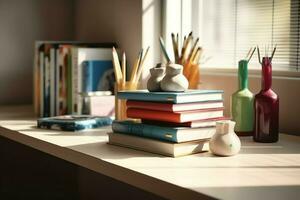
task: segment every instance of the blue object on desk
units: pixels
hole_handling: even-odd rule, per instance
[[[53,117],[45,118],[41,118],[37,120],[37,126],[38,128],[49,129],[65,131],[81,131],[79,130],[98,128],[102,126],[112,125],[112,119],[109,117],[96,117],[88,115],[64,115],[62,116]]]

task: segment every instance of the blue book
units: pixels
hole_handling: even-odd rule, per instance
[[[147,90],[135,90],[133,91],[122,91],[118,92],[117,97],[120,99],[134,100],[145,101],[168,102],[171,103],[181,103],[200,102],[215,101],[219,101],[224,100],[222,96],[223,92],[222,90],[189,90],[185,92],[150,92]]]
[[[82,92],[103,91],[114,91],[113,87],[115,82],[114,77],[113,65],[112,60],[88,60],[83,62],[82,67],[83,80],[82,85]]]
[[[46,118],[41,118],[37,120],[37,126],[38,128],[49,129],[67,131],[81,131],[79,130],[98,128],[102,126],[112,125],[112,119],[109,117],[98,117],[86,115],[65,115],[63,116],[52,117]]]
[[[145,124],[139,122],[129,121],[118,121],[114,120],[112,124],[112,128],[113,132],[118,133],[132,135],[159,140],[177,143],[190,141],[197,140],[205,140],[211,138],[215,131],[215,127],[194,128],[186,127],[170,127],[153,125]]]

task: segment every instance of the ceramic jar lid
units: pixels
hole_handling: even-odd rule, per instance
[[[224,121],[220,121],[216,122],[216,133],[219,134],[226,134],[231,132],[235,132],[234,131],[235,122],[230,120],[222,120]]]

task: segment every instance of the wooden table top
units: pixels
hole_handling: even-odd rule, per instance
[[[79,132],[67,132],[36,129],[36,120],[33,116],[29,106],[9,106],[0,108],[0,135],[52,155],[105,175],[166,198],[175,199],[197,199],[201,198],[208,199],[214,198],[231,199],[295,199],[300,197],[300,137],[280,134],[280,142],[271,144],[254,143],[251,137],[242,137],[242,149],[238,155],[231,157],[217,157],[208,152],[177,158],[164,157],[159,155],[106,144],[108,140],[107,132],[111,131],[111,127],[105,127],[89,131]]]

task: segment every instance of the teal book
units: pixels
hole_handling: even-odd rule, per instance
[[[129,121],[130,120],[124,121],[118,121],[114,120],[112,124],[112,128],[113,132],[130,135],[140,136],[141,137],[150,138],[158,140],[172,142],[176,143],[185,142],[196,140],[205,140],[210,139],[215,132],[215,127],[194,128],[186,127],[167,127],[154,125],[144,124],[139,122]]]
[[[223,92],[222,90],[189,90],[185,92],[150,92],[147,90],[135,90],[133,91],[121,91],[117,93],[117,98],[122,99],[132,100],[145,101],[163,102],[176,103],[181,103],[200,102],[215,101],[219,101],[224,100],[222,96]]]
[[[107,126],[112,124],[112,119],[109,117],[98,117],[87,115],[66,115],[62,116],[44,118],[41,118],[37,120],[37,126],[38,128],[49,129],[65,131],[80,131],[85,129],[89,129],[98,128],[103,126]]]

